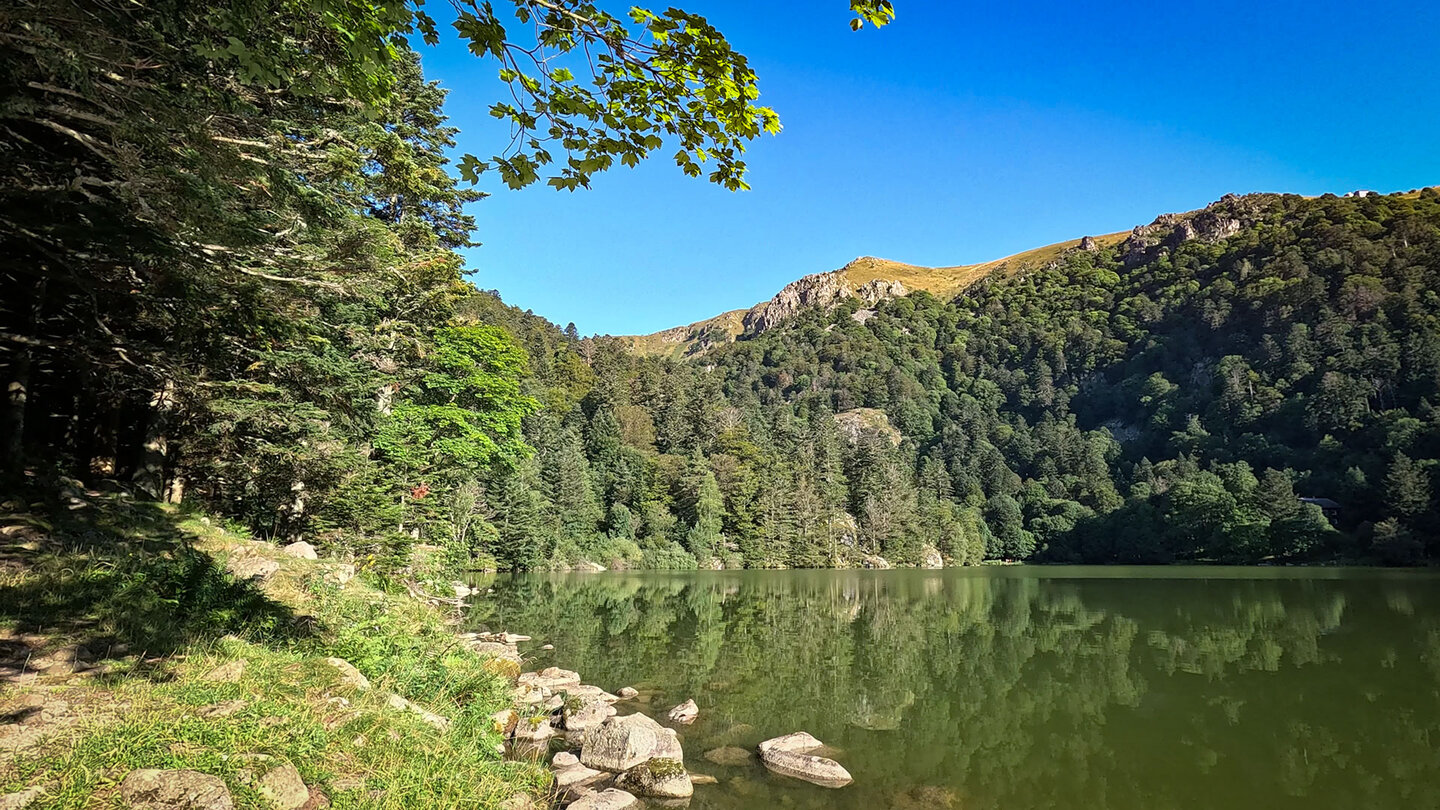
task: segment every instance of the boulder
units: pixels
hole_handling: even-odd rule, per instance
[[[567,767],[554,769],[555,788],[563,797],[572,801],[607,785],[612,775],[605,772],[589,768],[577,762]]]
[[[289,556],[301,559],[312,560],[318,560],[318,554],[316,550],[310,543],[303,541],[296,541],[285,546],[281,549],[283,553]]]
[[[707,774],[695,773],[691,772],[690,775],[692,786],[701,785],[713,785],[718,784],[719,780],[715,777]]]
[[[478,591],[472,590],[469,586],[464,583],[456,581],[451,583],[451,587],[455,597],[458,599],[463,599],[468,597],[473,594],[478,593]]]
[[[761,742],[758,747],[762,763],[773,772],[826,787],[838,788],[849,784],[854,780],[847,770],[833,760],[810,753],[823,748],[823,743],[806,732],[798,732]]]
[[[221,778],[191,770],[164,770],[145,769],[133,771],[126,775],[120,786],[120,795],[127,805],[138,810],[232,810],[234,805],[228,790]]]
[[[339,586],[343,586],[356,577],[356,570],[354,565],[349,563],[334,563],[328,566],[323,576],[324,581]]]
[[[627,700],[636,698],[639,694],[638,690],[633,687],[628,686],[620,688],[617,694],[620,699]]]
[[[580,676],[575,672],[561,669],[557,667],[550,667],[537,672],[520,674],[518,681],[519,685],[536,687],[552,692],[573,689],[581,685]]]
[[[619,697],[593,685],[581,684],[575,687],[565,690],[568,696],[579,698],[586,701],[602,701],[606,703],[614,703],[619,701]]]
[[[616,715],[616,709],[611,705],[601,700],[592,700],[581,704],[578,708],[572,711],[567,707],[564,716],[564,728],[568,731],[586,731],[607,719]]]
[[[597,573],[604,572],[608,569],[604,566],[587,560],[582,560],[571,567],[571,570],[578,572],[591,573]]]
[[[636,714],[623,717],[610,717],[585,733],[580,759],[587,767],[619,773],[627,771],[656,755],[656,751],[661,745],[661,736],[671,739],[655,721],[643,715]]]
[[[939,569],[944,567],[944,559],[940,551],[932,546],[927,546],[922,549],[920,556],[920,567],[927,569]]]
[[[226,563],[226,570],[237,580],[263,583],[271,577],[281,567],[278,562],[254,554],[242,553],[228,559]]]
[[[687,701],[672,708],[668,714],[668,718],[673,722],[683,724],[688,724],[693,723],[698,716],[699,710],[697,705],[693,699],[688,699]]]
[[[617,786],[642,797],[664,799],[680,799],[690,797],[693,793],[693,786],[690,777],[681,761],[661,758],[653,758],[624,773],[617,782]]]
[[[252,787],[264,797],[271,805],[279,810],[297,810],[310,800],[310,792],[293,764],[265,755],[250,755],[242,759],[243,764],[237,776],[241,783]]]
[[[562,751],[556,753],[552,759],[552,767],[557,770],[574,766],[580,764],[580,760],[574,753],[566,751]]]
[[[515,725],[513,734],[516,740],[530,742],[538,742],[547,740],[555,734],[555,730],[545,717],[537,717],[521,718]]]
[[[343,659],[335,657],[324,658],[325,663],[335,669],[339,677],[339,685],[358,691],[362,691],[370,689],[370,682],[354,665]]]
[[[498,642],[479,641],[471,643],[471,648],[477,653],[499,659],[511,661],[518,663],[522,660],[518,651],[513,646]]]
[[[642,806],[635,796],[625,791],[613,788],[584,796],[570,805],[568,810],[629,810]]]

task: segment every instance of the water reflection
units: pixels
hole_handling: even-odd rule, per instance
[[[607,688],[643,686],[652,715],[692,696],[703,709],[699,722],[682,732],[688,761],[723,784],[698,790],[692,808],[826,807],[1103,808],[1267,808],[1440,807],[1440,628],[1434,575],[1386,572],[1025,568],[975,571],[641,573],[501,578],[474,609],[476,623],[535,635],[537,665],[560,664]],[[857,784],[831,793],[769,775],[756,765],[724,767],[703,761],[703,752],[723,746],[750,747],[765,737],[806,729],[838,749]]]

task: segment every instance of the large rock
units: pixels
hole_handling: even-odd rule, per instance
[[[310,793],[295,766],[288,762],[265,755],[249,755],[242,760],[243,765],[238,774],[238,778],[241,783],[252,787],[264,797],[271,805],[279,810],[297,810],[309,801]]]
[[[264,582],[270,578],[281,566],[278,562],[251,553],[241,553],[229,558],[226,563],[226,569],[234,578],[241,581]]]
[[[920,567],[928,569],[940,569],[944,567],[944,560],[943,556],[939,550],[932,546],[927,546],[922,549],[920,556]]]
[[[371,685],[367,678],[351,663],[343,659],[335,657],[324,658],[325,663],[335,669],[338,675],[339,685],[358,691],[368,690]]]
[[[694,722],[698,716],[699,710],[697,705],[693,699],[688,699],[687,701],[672,708],[668,714],[668,718],[673,722],[683,724],[689,724]]]
[[[837,788],[850,784],[853,779],[847,770],[834,760],[810,753],[824,748],[823,743],[806,732],[798,732],[761,742],[758,747],[762,762],[773,772],[822,786]]]
[[[282,547],[282,552],[289,556],[301,559],[312,560],[318,560],[318,554],[316,550],[310,543],[303,541],[297,541]]]
[[[630,810],[641,806],[639,801],[634,795],[622,790],[612,788],[599,792],[584,796],[570,805],[568,810]]]
[[[538,688],[552,692],[573,689],[581,685],[580,676],[575,672],[561,669],[557,667],[550,667],[537,672],[521,674],[518,679],[518,685]]]
[[[162,770],[144,769],[130,772],[121,783],[120,794],[128,806],[137,810],[233,810],[233,800],[223,781],[218,777],[190,770]]]
[[[592,700],[584,703],[573,711],[567,705],[564,717],[564,728],[568,731],[586,731],[596,726],[608,718],[616,715],[616,709],[608,703],[602,700]]]
[[[619,689],[617,694],[620,699],[625,700],[629,700],[638,697],[639,693],[634,687],[626,686]]]
[[[624,772],[650,759],[675,739],[651,718],[638,714],[609,718],[585,733],[580,759],[588,767],[614,772]]]
[[[554,768],[555,787],[563,798],[572,801],[605,786],[614,775],[602,771],[589,768],[577,761],[571,764]]]
[[[690,777],[681,761],[661,758],[653,758],[622,774],[616,785],[641,797],[664,799],[680,799],[690,797],[693,793],[693,786]]]

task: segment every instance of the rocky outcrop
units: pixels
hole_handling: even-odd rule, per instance
[[[241,551],[230,557],[226,562],[226,569],[236,580],[262,583],[268,580],[274,573],[280,569],[280,563],[252,553]]]
[[[518,686],[535,688],[555,692],[577,688],[582,684],[579,674],[572,671],[564,670],[557,667],[550,667],[533,673],[525,673],[519,676]]]
[[[885,411],[873,408],[856,408],[833,415],[833,419],[842,437],[853,446],[865,438],[874,438],[888,443],[893,446],[898,446],[902,438],[901,432],[891,424]]]
[[[233,801],[225,783],[218,777],[190,770],[164,770],[144,769],[129,772],[120,785],[120,794],[127,806],[141,810],[233,810]]]
[[[1184,214],[1165,214],[1158,217],[1149,225],[1135,227],[1120,248],[1127,266],[1135,266],[1151,261],[1164,249],[1174,249],[1188,242],[1197,240],[1207,243],[1216,243],[1236,235],[1246,228],[1258,222],[1266,210],[1272,208],[1279,196],[1264,194],[1241,195],[1228,194],[1201,210]]]
[[[760,743],[758,749],[762,761],[768,769],[778,774],[795,778],[826,787],[838,788],[849,784],[854,780],[847,770],[832,759],[817,755],[816,751],[825,748],[822,742],[805,732],[797,732]]]
[[[943,556],[939,550],[932,546],[925,546],[920,553],[920,567],[927,569],[940,569],[944,567],[945,563]]]
[[[882,301],[902,296],[908,292],[901,282],[882,279],[875,279],[855,287],[848,279],[846,268],[839,270],[809,275],[790,283],[768,301],[754,307],[745,314],[742,323],[746,334],[758,334],[776,326],[793,317],[804,309],[815,308],[829,309],[848,298],[857,297],[867,304],[874,305]]]

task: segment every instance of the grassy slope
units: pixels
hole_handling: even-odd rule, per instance
[[[900,281],[909,290],[922,290],[941,298],[951,298],[981,279],[995,273],[1008,274],[1050,263],[1066,251],[1077,247],[1081,240],[1073,239],[978,264],[946,267],[924,267],[873,257],[859,257],[842,269],[851,287],[856,287],[873,280]],[[717,327],[732,339],[743,332],[742,321],[748,310],[733,310],[703,321],[642,336],[627,336],[622,338],[631,350],[643,355],[666,355],[677,358],[685,357],[705,331]],[[1126,231],[1094,237],[1103,247],[1118,244],[1130,233]]]
[[[53,526],[32,514],[6,516],[0,532],[0,644],[30,646],[33,659],[64,645],[81,644],[103,659],[85,673],[27,676],[0,688],[0,795],[39,783],[49,791],[36,808],[94,808],[122,806],[116,789],[126,773],[136,768],[186,768],[224,777],[239,808],[266,808],[265,800],[237,780],[240,756],[259,753],[287,759],[298,768],[308,786],[327,795],[336,808],[494,807],[518,793],[543,794],[549,776],[535,766],[501,761],[489,714],[509,705],[507,673],[499,663],[479,656],[457,641],[444,616],[420,601],[379,589],[362,577],[341,586],[323,576],[333,563],[285,558],[273,545],[250,542],[203,520],[150,504],[95,503]],[[271,557],[283,565],[262,590],[230,579],[220,561],[237,552]],[[385,703],[394,692],[452,720],[446,732]],[[343,687],[327,655],[351,660],[372,682],[371,690]],[[204,677],[219,665],[243,660],[244,672],[236,682],[213,682]],[[200,712],[228,701],[245,701],[232,715],[204,718]]]

